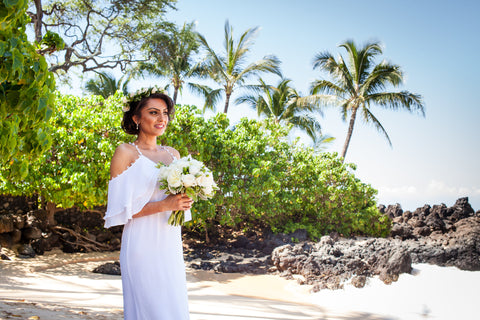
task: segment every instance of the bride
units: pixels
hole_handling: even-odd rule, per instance
[[[174,106],[170,97],[153,89],[147,89],[136,94],[126,101],[122,126],[125,132],[137,136],[136,142],[129,144],[125,143],[118,146],[112,158],[110,166],[111,179],[108,186],[108,203],[105,218],[105,227],[124,225],[120,255],[124,308],[124,320],[189,320],[188,300],[181,234],[181,227],[169,225],[166,221],[173,210],[185,210],[185,222],[190,219],[189,211],[193,200],[184,194],[167,195],[159,189],[157,163],[161,162],[167,165],[179,157],[178,151],[171,147],[157,145],[157,137],[163,134],[174,114]]]

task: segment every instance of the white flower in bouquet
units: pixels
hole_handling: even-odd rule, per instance
[[[186,188],[196,186],[196,179],[194,175],[192,174],[185,174],[187,175],[182,175],[182,182],[183,184]]]
[[[195,201],[199,200],[207,200],[213,197],[215,192],[218,188],[213,178],[211,171],[200,161],[193,159],[190,155],[174,161],[170,165],[166,166],[160,162],[157,166],[160,170],[159,173],[160,189],[166,191],[166,194],[172,194],[185,193]],[[184,212],[180,210],[172,212],[172,213],[167,222],[172,225],[182,225],[184,221]]]
[[[182,186],[182,175],[180,171],[175,168],[172,168],[172,170],[170,170],[169,169],[167,178],[168,186],[171,188],[178,188]]]

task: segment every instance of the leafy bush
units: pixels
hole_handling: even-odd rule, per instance
[[[316,238],[333,231],[348,235],[354,234],[387,235],[389,228],[389,220],[378,212],[375,200],[376,190],[356,178],[352,172],[356,167],[351,164],[343,164],[336,154],[317,154],[313,150],[287,141],[288,129],[268,120],[262,121],[243,119],[233,127],[229,127],[229,121],[223,113],[208,120],[203,119],[195,107],[183,106],[177,112],[175,120],[161,139],[164,144],[174,146],[184,155],[189,153],[206,164],[214,172],[220,190],[212,201],[197,203],[193,209],[196,224],[209,228],[215,227],[216,222],[237,227],[269,226],[274,232],[291,232],[300,228],[307,229],[311,237]]]
[[[56,101],[57,111],[49,122],[52,144],[50,149],[30,164],[30,173],[21,181],[10,180],[6,176],[9,168],[3,168],[0,175],[0,189],[2,193],[18,195],[28,195],[37,194],[45,201],[52,204],[56,207],[69,208],[75,206],[82,208],[89,208],[105,204],[109,177],[109,166],[110,160],[117,145],[129,138],[120,127],[122,113],[120,108],[122,95],[118,93],[106,100],[99,96],[84,98],[58,94]]]
[[[358,180],[353,173],[354,165],[342,163],[336,154],[319,154],[310,149],[287,141],[288,129],[269,120],[259,121],[244,118],[232,127],[225,114],[221,113],[210,119],[204,119],[195,106],[178,106],[175,118],[170,124],[165,134],[159,139],[162,144],[172,146],[179,150],[182,156],[189,154],[206,164],[213,172],[220,189],[211,201],[198,202],[193,206],[194,220],[186,227],[211,230],[219,224],[242,228],[270,227],[274,232],[291,232],[300,228],[307,229],[311,238],[317,238],[332,231],[346,234],[384,235],[389,230],[389,220],[378,212],[375,201],[376,190]],[[106,204],[110,160],[117,145],[131,140],[135,137],[126,135],[120,128],[121,116],[121,92],[105,100],[99,96],[84,98],[58,95],[57,100],[57,112],[50,123],[53,143],[50,150],[30,165],[35,169],[21,182],[5,179],[6,168],[0,173],[0,192],[27,195],[38,194],[47,201],[64,208],[75,206],[86,208]]]
[[[29,1],[0,1],[0,62],[0,116],[2,120],[0,124],[0,163],[9,165],[9,176],[14,177],[25,177],[28,173],[28,156],[36,156],[42,153],[50,147],[49,133],[46,128],[48,120],[53,113],[54,93],[55,84],[53,76],[49,71],[45,58],[35,51],[35,46],[28,41],[25,31],[25,27],[29,20],[26,11]]]

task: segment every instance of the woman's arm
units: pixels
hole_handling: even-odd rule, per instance
[[[169,195],[164,200],[147,203],[139,212],[133,215],[133,218],[136,218],[149,215],[159,212],[181,210],[186,210],[190,209],[193,202],[191,198],[183,194],[176,195]],[[139,155],[135,148],[128,144],[122,144],[117,147],[111,161],[110,172],[111,180],[123,172],[136,161]],[[179,152],[172,148],[171,149],[175,156],[179,156]]]
[[[175,195],[168,195],[164,200],[152,202],[147,203],[142,209],[142,210],[132,216],[136,218],[145,216],[160,212],[169,211],[184,210],[188,210],[191,208],[193,201],[191,198],[184,194],[179,194]]]

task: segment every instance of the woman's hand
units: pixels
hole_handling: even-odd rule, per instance
[[[174,211],[181,210],[185,211],[190,209],[193,203],[193,201],[190,197],[185,194],[178,194],[174,195],[168,195],[167,198],[163,200],[165,204],[167,211]]]

